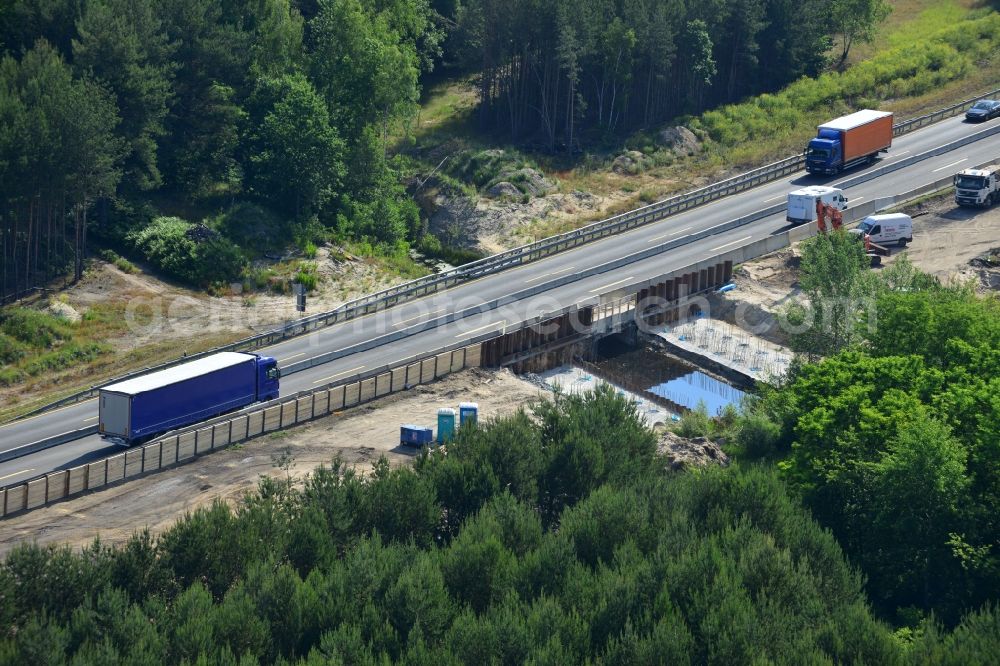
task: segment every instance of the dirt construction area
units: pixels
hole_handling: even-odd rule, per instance
[[[882,265],[886,267],[905,253],[916,268],[938,278],[943,284],[972,282],[981,294],[1000,290],[1000,205],[988,210],[957,207],[950,193],[903,209],[913,220],[913,241],[904,249],[892,247],[892,256],[883,258]],[[787,338],[777,324],[777,315],[791,302],[802,297],[798,282],[799,253],[797,245],[740,265],[734,272],[735,290],[709,297],[710,311],[707,316],[750,330],[768,341],[781,345],[787,344]]]
[[[473,369],[315,421],[307,425],[266,435],[207,455],[180,466],[3,520],[0,532],[0,556],[23,540],[80,547],[99,537],[104,543],[121,544],[134,532],[147,526],[153,534],[165,530],[186,512],[211,504],[217,498],[234,504],[247,492],[253,490],[261,476],[283,477],[286,473],[278,459],[285,453],[292,460],[287,472],[300,481],[315,468],[338,456],[363,474],[384,454],[393,466],[408,463],[416,454],[415,449],[399,446],[399,425],[406,423],[434,426],[438,407],[457,407],[460,402],[478,402],[480,419],[491,419],[536,402],[545,391],[505,370],[498,371]]]

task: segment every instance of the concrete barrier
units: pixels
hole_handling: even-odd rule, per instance
[[[27,484],[20,485],[8,488],[5,497],[5,503],[4,514],[7,515],[20,511],[24,509],[27,492]]]
[[[445,352],[437,355],[435,363],[435,378],[440,378],[450,373],[451,369],[451,352]]]
[[[231,443],[239,442],[248,438],[247,426],[249,421],[249,416],[242,416],[232,420]]]
[[[340,386],[329,390],[329,411],[332,412],[343,409],[345,402],[345,386]]]
[[[282,428],[297,422],[296,415],[296,401],[290,401],[281,405],[279,427]]]
[[[88,465],[87,474],[87,489],[92,490],[104,486],[107,482],[107,459],[105,459]]]
[[[427,383],[434,380],[436,373],[436,357],[430,357],[432,358],[425,359],[421,361],[420,381],[417,383]]]
[[[248,416],[247,438],[257,436],[263,433],[263,412],[261,411],[251,412]]]
[[[349,384],[344,387],[344,407],[350,407],[359,404],[360,388],[360,382],[354,382],[356,383]]]
[[[161,458],[160,462],[161,468],[167,467],[176,464],[178,457],[178,451],[179,437],[175,436],[161,441]]]
[[[158,470],[161,468],[161,454],[163,445],[162,442],[156,442],[143,447],[142,471],[145,473]]]
[[[189,432],[178,435],[177,452],[177,456],[176,458],[178,462],[193,457],[195,454],[195,432]]]
[[[0,517],[6,515],[5,509],[6,497],[6,489],[0,489]]]
[[[297,399],[296,412],[296,421],[299,423],[306,421],[311,420],[313,416],[313,401],[315,398],[315,394],[311,395],[307,395]]]
[[[36,508],[45,504],[47,491],[47,479],[43,477],[28,482],[26,495],[25,508],[30,509]]]
[[[421,383],[421,363],[414,363],[408,365],[406,368],[406,384],[413,386]]]
[[[69,472],[65,470],[54,472],[46,475],[47,479],[46,502],[52,502],[61,499],[67,495],[67,491]]]
[[[263,432],[270,432],[280,428],[282,408],[281,404],[264,410],[264,423]]]
[[[213,450],[227,446],[230,442],[229,437],[229,430],[231,421],[227,421],[213,425],[212,440],[211,445]]]
[[[74,495],[85,491],[87,487],[87,465],[83,465],[68,469],[68,478],[67,495]]]
[[[406,382],[406,376],[407,368],[403,367],[396,368],[391,371],[390,386],[390,392],[396,392],[404,389]]]
[[[375,378],[369,378],[362,381],[360,387],[360,396],[359,401],[363,403],[369,401],[375,397]]]
[[[465,366],[466,368],[471,367],[481,367],[482,344],[466,347]]]
[[[464,349],[460,349],[452,352],[451,355],[451,367],[450,365],[451,372],[457,372],[463,369],[464,365]]]
[[[123,453],[107,458],[107,483],[110,484],[122,480],[124,477],[125,465],[125,454]]]
[[[322,390],[314,395],[313,410],[313,417],[320,417],[329,414],[330,410],[330,398],[332,391],[330,390]]]
[[[144,448],[129,449],[125,454],[125,461],[123,478],[129,478],[141,474],[143,470],[143,462]]]
[[[377,376],[376,378],[375,397],[381,397],[391,392],[392,384],[392,373],[384,373]]]

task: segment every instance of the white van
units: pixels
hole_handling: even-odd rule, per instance
[[[890,244],[894,243],[901,247],[912,241],[912,217],[902,213],[893,213],[868,216],[857,228],[851,229],[849,233],[866,236],[873,242],[880,245]]]
[[[786,212],[786,220],[793,224],[803,224],[813,222],[817,220],[816,207],[816,202],[818,198],[826,204],[843,211],[847,209],[848,201],[841,189],[827,186],[811,186],[793,191],[788,194]]]

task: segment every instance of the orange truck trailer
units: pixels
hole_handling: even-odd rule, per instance
[[[869,110],[863,110],[830,121],[818,126],[816,137],[810,141],[806,149],[806,170],[810,173],[836,174],[845,169],[860,164],[873,162],[879,153],[887,151],[891,145],[893,134],[893,114],[889,112]]]

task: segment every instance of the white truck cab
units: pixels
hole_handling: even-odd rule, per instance
[[[901,247],[912,241],[912,217],[902,213],[890,213],[892,214],[870,215],[857,227],[848,231],[863,238],[866,237],[876,244],[882,245],[894,243]]]
[[[816,205],[817,198],[827,204],[842,211],[847,209],[848,201],[841,189],[827,186],[810,186],[789,193],[786,212],[786,220],[793,224],[803,224],[813,222],[817,220]]]
[[[954,176],[955,193],[955,202],[961,206],[989,207],[1000,200],[1000,164],[993,164],[977,169],[965,169]]]

